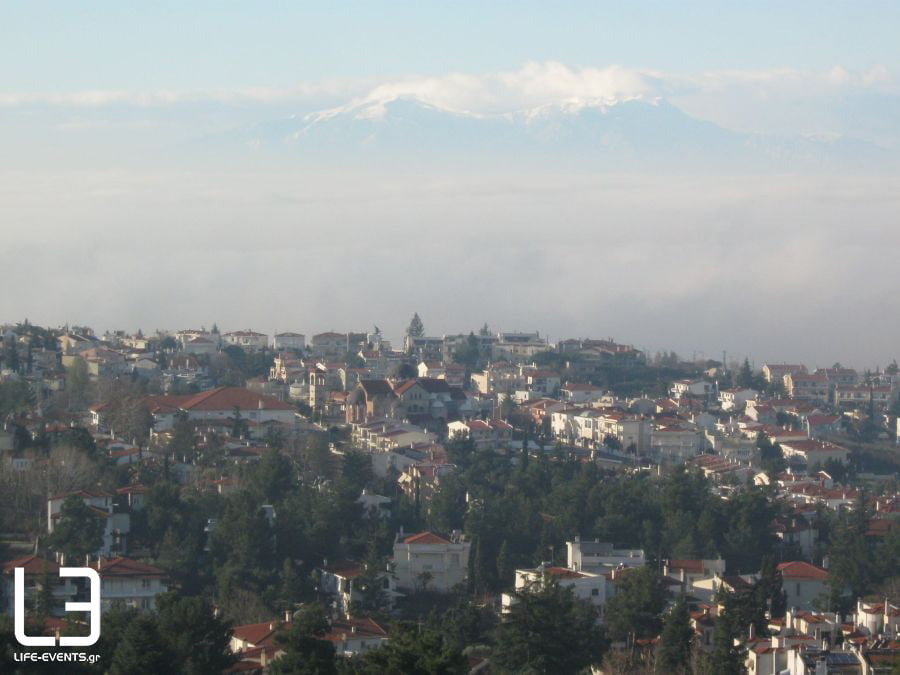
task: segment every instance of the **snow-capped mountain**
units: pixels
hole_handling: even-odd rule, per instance
[[[243,143],[257,149],[287,153],[301,160],[340,164],[356,160],[377,161],[486,163],[491,165],[518,162],[607,169],[689,168],[782,170],[870,166],[894,161],[893,154],[869,143],[844,139],[777,138],[732,131],[688,115],[664,99],[586,100],[571,99],[522,111],[488,114],[449,110],[411,98],[370,99],[310,114],[256,124],[237,133]]]

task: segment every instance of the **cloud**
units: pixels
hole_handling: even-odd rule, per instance
[[[217,103],[234,104],[247,103],[268,104],[324,96],[347,96],[359,91],[361,84],[355,81],[330,80],[314,83],[304,83],[289,87],[252,87],[229,89],[214,89],[191,91],[165,90],[136,91],[118,90],[92,90],[64,93],[0,93],[0,107],[39,106],[86,108],[98,108],[108,106],[131,106],[145,108],[155,108],[194,103]]]
[[[619,101],[641,98],[656,98],[662,93],[658,73],[613,66],[601,68],[589,67],[574,69],[557,62],[550,61],[542,63],[530,62],[519,70],[491,73],[481,76],[454,74],[441,77],[413,77],[379,85],[365,96],[352,102],[351,106],[370,106],[373,110],[385,102],[400,98],[413,99],[443,109],[462,113],[479,114],[504,113],[563,103],[584,102],[595,104],[612,104]]]

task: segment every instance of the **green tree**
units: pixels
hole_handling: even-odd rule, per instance
[[[850,599],[862,596],[871,591],[877,580],[877,570],[872,543],[866,535],[869,527],[870,514],[866,506],[866,494],[861,490],[851,512],[842,514],[832,536],[828,551],[830,560],[828,581],[830,609],[845,612],[849,609],[848,603]]]
[[[665,602],[665,592],[658,574],[652,567],[647,566],[626,573],[616,584],[616,595],[607,602],[606,611],[607,629],[612,640],[620,640],[650,638],[659,634],[662,622],[660,618]]]
[[[186,412],[181,411],[175,412],[172,432],[172,436],[167,447],[168,452],[177,458],[184,460],[188,460],[194,457],[196,449],[195,444],[193,427]]]
[[[28,383],[24,380],[11,380],[6,382],[0,383],[0,419],[5,419],[11,415],[15,415],[28,411],[34,404],[34,395]]]
[[[212,605],[206,600],[199,597],[179,597],[172,592],[157,597],[158,630],[160,635],[173,654],[174,661],[179,664],[179,672],[188,675],[203,675],[207,673],[220,673],[234,662],[234,658],[230,652],[230,626],[214,615]]]
[[[741,675],[745,673],[744,662],[744,648],[740,643],[735,644],[740,635],[740,630],[737,624],[736,617],[732,614],[725,612],[716,619],[713,643],[713,650],[708,658],[706,672],[710,675]]]
[[[294,483],[295,471],[290,459],[276,449],[268,449],[257,463],[250,469],[248,477],[248,487],[261,502],[276,504],[286,496]]]
[[[99,663],[102,668],[102,672],[106,672],[110,667],[116,651],[123,640],[125,632],[130,624],[140,614],[137,609],[126,606],[120,602],[112,604],[108,610],[102,614],[101,623],[101,631],[99,640],[93,649],[100,657]]]
[[[272,663],[272,672],[277,674],[292,675],[331,675],[337,673],[335,650],[334,645],[324,638],[329,629],[329,625],[322,607],[315,604],[306,606],[296,613],[291,623],[285,626],[275,637],[275,642],[285,653],[278,659]]]
[[[232,418],[231,435],[234,438],[243,438],[247,435],[249,428],[248,422],[242,417],[240,407],[235,405]]]
[[[736,378],[736,382],[739,387],[746,388],[753,388],[755,383],[754,374],[749,362],[748,358],[745,358]]]
[[[590,603],[576,598],[571,588],[561,588],[553,579],[542,580],[537,588],[532,587],[516,594],[516,601],[505,620],[499,627],[496,634],[496,647],[492,661],[502,673],[576,673],[592,664],[599,663],[605,648],[605,638],[596,623],[596,614]]]
[[[418,373],[417,369],[412,364],[404,362],[399,364],[394,370],[392,374],[395,378],[403,380],[404,379],[413,379],[417,377]]]
[[[694,634],[686,601],[682,595],[677,601],[675,605],[665,619],[659,646],[656,652],[656,664],[657,672],[670,674],[683,673],[688,671],[690,665]]]
[[[53,587],[53,580],[44,564],[33,598],[33,609],[36,616],[41,618],[42,623],[47,617],[52,616],[54,608]]]
[[[417,312],[415,312],[407,329],[407,335],[411,337],[420,337],[424,336],[425,332],[423,323]]]
[[[514,580],[514,575],[515,571],[512,563],[507,540],[503,540],[497,556],[497,574],[498,584],[501,588],[509,586]]]
[[[178,672],[177,664],[169,647],[160,633],[154,616],[149,614],[136,616],[124,630],[121,640],[114,653],[110,667],[110,675],[158,675],[162,673]]]
[[[71,560],[80,561],[84,559],[86,555],[96,555],[103,543],[103,535],[106,519],[100,515],[87,505],[76,495],[70,495],[63,503],[52,534],[50,535],[49,542],[54,549],[63,553]]]
[[[382,673],[386,675],[454,675],[468,672],[466,658],[459,649],[449,644],[442,632],[428,627],[419,627],[416,623],[401,621],[393,625],[390,634],[390,641],[385,645],[367,652],[357,659],[352,672],[361,673]]]

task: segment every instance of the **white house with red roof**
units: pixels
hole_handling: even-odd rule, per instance
[[[55,608],[54,615],[62,616],[65,602],[73,600],[77,590],[73,583],[73,578],[59,578],[59,566],[55,561],[46,559],[34,554],[0,563],[0,613],[13,616],[15,607],[14,582],[15,569],[20,568],[24,569],[26,606],[30,606],[32,597],[39,591],[45,573],[52,588]]]
[[[810,467],[817,465],[822,468],[829,459],[846,464],[849,454],[849,450],[842,446],[830,442],[810,439],[780,442],[783,455],[788,462],[799,461]]]
[[[778,564],[776,568],[782,578],[782,586],[786,596],[787,607],[808,610],[813,609],[813,603],[828,590],[826,584],[829,575],[827,570],[804,561],[792,561]]]
[[[248,670],[256,672],[266,672],[268,664],[280,657],[284,652],[275,642],[276,635],[281,631],[290,629],[291,617],[289,612],[284,621],[275,619],[260,623],[235,626],[232,630],[231,651],[238,656],[239,661],[225,672],[244,672]],[[336,656],[351,657],[384,645],[389,641],[386,629],[371,617],[360,617],[330,620],[328,632],[322,638],[334,644]]]
[[[814,374],[790,373],[784,376],[785,388],[790,398],[798,400],[825,403],[829,401],[831,389],[827,376],[823,373]]]
[[[410,535],[405,535],[401,532],[397,537],[394,545],[392,568],[398,589],[412,591],[424,589],[441,592],[446,592],[467,580],[468,562],[471,544],[461,533],[453,532],[449,538],[427,531]]]
[[[155,610],[155,597],[160,593],[165,593],[168,589],[165,573],[159,568],[124,557],[117,557],[109,560],[101,558],[95,563],[101,580],[101,611],[104,612],[117,603],[143,611]]]
[[[370,617],[348,618],[331,620],[329,632],[323,637],[334,645],[337,656],[352,657],[386,644],[389,638],[386,629],[375,620]]]

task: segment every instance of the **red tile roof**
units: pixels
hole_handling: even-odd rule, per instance
[[[49,500],[65,499],[70,496],[77,496],[83,498],[111,498],[113,495],[109,493],[97,491],[78,490],[66,493],[63,493],[50,497]]]
[[[777,569],[782,575],[783,579],[800,580],[818,580],[823,581],[828,578],[828,571],[824,569],[803,561],[793,561],[778,564]]]
[[[259,623],[237,626],[233,628],[232,633],[234,637],[256,647],[272,644],[272,639],[282,624],[283,622],[276,620]]]
[[[120,578],[125,577],[150,578],[163,578],[165,575],[164,571],[156,567],[130,559],[122,557],[119,557],[100,563],[98,572],[102,578]]]
[[[450,544],[450,541],[442,537],[431,532],[428,531],[408,536],[403,541],[403,543],[410,544]]]
[[[271,410],[294,410],[294,406],[282,402],[272,397],[258,394],[242,387],[220,387],[197,394],[185,401],[179,406],[184,410],[207,411],[232,410],[236,407],[242,410],[254,410],[258,409]]]
[[[326,640],[334,642],[340,642],[347,638],[365,639],[374,638],[382,638],[387,637],[387,631],[373,619],[368,617],[362,617],[360,618],[351,618],[340,620],[334,620],[328,633],[324,636]]]
[[[554,566],[548,566],[543,568],[545,572],[559,579],[573,579],[586,577],[587,576],[577,571],[562,567]]]
[[[3,573],[12,575],[15,568],[20,567],[25,568],[25,575],[37,575],[42,574],[46,570],[47,573],[58,573],[59,567],[56,562],[42,558],[36,555],[30,555],[2,563],[2,569]]]
[[[332,574],[345,578],[354,578],[362,574],[365,570],[365,566],[359,562],[347,560],[339,560],[322,568],[323,570]]]

